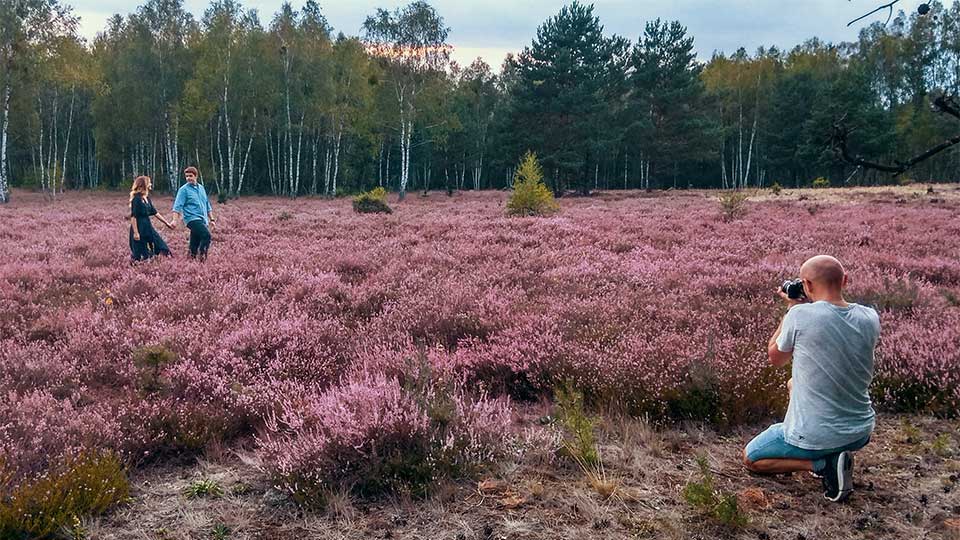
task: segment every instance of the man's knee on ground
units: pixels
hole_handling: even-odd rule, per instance
[[[753,461],[749,460],[746,448],[743,449],[742,456],[742,463],[746,469],[752,471],[756,471],[755,465]]]

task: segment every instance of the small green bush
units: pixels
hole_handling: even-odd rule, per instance
[[[184,489],[184,495],[189,498],[220,498],[223,494],[223,490],[219,484],[215,480],[209,479],[201,479],[191,483],[188,487]]]
[[[129,497],[129,485],[124,466],[112,453],[86,455],[70,459],[57,468],[34,481],[22,484],[0,498],[0,538],[51,538],[64,530],[75,529],[80,518],[103,513]]]
[[[938,435],[931,445],[931,448],[936,455],[943,458],[948,458],[953,456],[954,452],[951,444],[952,440],[948,433],[943,433]]]
[[[772,191],[774,195],[778,195],[782,192],[782,187],[777,181],[770,186],[770,190]]]
[[[813,181],[812,186],[815,188],[829,188],[831,185],[830,181],[824,177],[818,177]]]
[[[139,348],[133,352],[133,362],[138,371],[138,386],[144,393],[153,393],[162,390],[164,385],[161,379],[161,373],[164,367],[175,362],[177,358],[175,353],[163,345],[150,345]]]
[[[557,418],[564,431],[564,451],[572,457],[577,463],[586,468],[596,466],[599,462],[599,458],[595,433],[597,421],[585,412],[583,394],[566,383],[555,390],[557,409]]]
[[[721,194],[718,199],[721,207],[722,216],[724,221],[731,221],[744,216],[747,212],[746,203],[749,197],[746,193],[739,191],[729,191]]]
[[[543,174],[535,153],[527,151],[514,176],[513,192],[507,204],[507,214],[513,216],[547,216],[559,211],[559,206],[552,193],[543,182]]]
[[[734,529],[741,529],[748,524],[748,516],[740,509],[736,496],[725,492],[715,486],[715,482],[707,461],[704,456],[697,456],[696,461],[702,477],[699,481],[690,480],[684,488],[683,496],[687,503],[721,524]]]
[[[210,536],[212,540],[225,540],[230,537],[231,532],[230,528],[222,523],[217,523],[211,531]]]
[[[387,205],[387,193],[385,189],[381,187],[377,187],[367,192],[361,193],[353,198],[353,210],[358,213],[384,213],[388,214],[392,213],[392,209]]]

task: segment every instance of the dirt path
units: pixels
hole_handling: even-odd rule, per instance
[[[163,465],[136,473],[131,503],[112,515],[88,524],[89,538],[130,539],[230,538],[243,539],[429,538],[434,539],[728,538],[809,540],[827,538],[913,538],[960,539],[960,422],[913,416],[881,416],[873,442],[857,455],[856,492],[849,502],[838,505],[822,500],[818,480],[803,474],[766,478],[747,475],[738,464],[741,448],[756,429],[742,429],[721,435],[694,425],[659,432],[643,422],[629,419],[602,422],[600,446],[608,481],[617,485],[614,495],[604,500],[576,466],[550,452],[550,431],[536,422],[542,411],[528,410],[518,427],[527,448],[480,481],[444,485],[424,501],[401,496],[374,503],[361,503],[344,495],[334,496],[326,511],[303,512],[270,487],[252,455],[242,450],[212,451],[204,458],[185,466]],[[688,482],[701,478],[694,457],[706,455],[719,490],[736,495],[750,522],[742,530],[721,526],[685,502],[681,491]],[[223,496],[188,498],[183,491],[201,478],[214,481],[223,492]]]

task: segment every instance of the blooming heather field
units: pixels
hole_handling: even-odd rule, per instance
[[[433,379],[447,381],[457,420],[444,427],[439,444],[450,466],[492,458],[500,450],[513,404],[548,394],[562,381],[582,390],[591,401],[653,418],[704,419],[724,426],[764,418],[784,409],[786,371],[766,367],[765,344],[784,310],[773,289],[812,254],[838,255],[850,274],[849,298],[878,306],[883,327],[874,396],[887,409],[955,414],[960,400],[960,190],[944,186],[932,195],[918,187],[894,190],[829,191],[754,198],[744,218],[724,221],[714,193],[614,194],[563,200],[557,217],[504,218],[505,193],[411,196],[390,215],[356,215],[345,200],[243,198],[214,208],[219,218],[209,261],[201,265],[186,257],[186,229],[160,230],[175,253],[174,258],[130,265],[123,194],[66,194],[54,204],[26,192],[15,192],[12,205],[0,207],[0,442],[5,490],[32,480],[71,456],[106,448],[133,464],[251,434],[274,475],[300,495],[330,479],[305,474],[321,447],[332,464],[382,426],[409,435],[429,437],[429,419],[405,390],[415,371],[429,371]],[[170,210],[170,197],[157,196],[157,209]]]

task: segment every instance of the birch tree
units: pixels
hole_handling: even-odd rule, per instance
[[[12,120],[10,110],[14,92],[28,89],[31,81],[31,67],[50,56],[50,51],[61,38],[75,35],[77,22],[69,7],[62,5],[56,0],[5,0],[0,3],[0,203],[8,203],[10,183],[9,137]]]
[[[434,8],[421,0],[391,12],[381,9],[364,21],[363,28],[369,50],[383,62],[388,80],[394,90],[399,117],[400,172],[399,195],[402,200],[405,196],[410,176],[411,146],[421,91],[428,77],[438,76],[449,62],[450,48],[446,41],[450,30]]]

